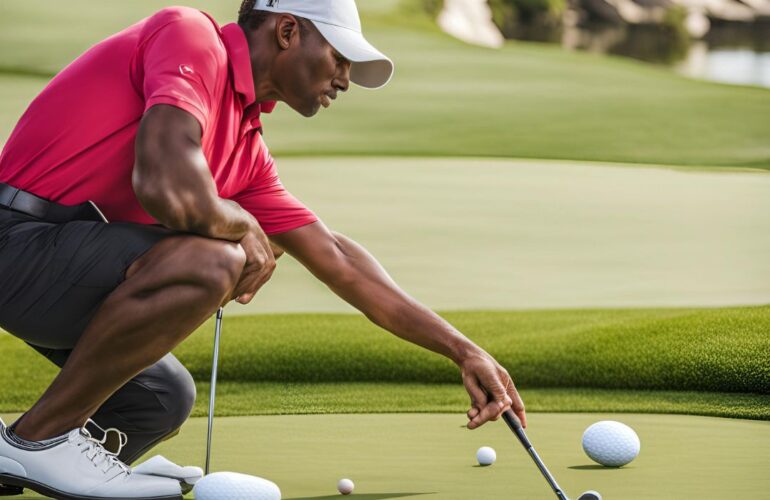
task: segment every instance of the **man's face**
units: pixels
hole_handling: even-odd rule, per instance
[[[280,73],[281,91],[283,100],[296,111],[306,117],[314,116],[321,106],[328,107],[340,91],[344,92],[348,89],[351,63],[337,52],[323,37],[309,21],[298,21],[304,23],[303,30],[297,25],[290,36],[289,45],[284,51],[281,57]],[[287,33],[286,29],[279,26],[283,34]]]

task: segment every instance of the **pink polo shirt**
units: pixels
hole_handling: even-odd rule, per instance
[[[282,186],[274,161],[261,136],[260,113],[273,111],[276,102],[256,102],[247,42],[242,29],[235,23],[220,28],[210,16],[192,8],[174,7],[164,9],[95,45],[60,72],[33,101],[16,126],[0,155],[0,181],[66,205],[74,205],[92,199],[110,220],[151,224],[158,223],[142,209],[132,189],[131,178],[134,161],[134,141],[143,112],[157,104],[173,105],[192,114],[201,125],[203,150],[220,196],[237,202],[257,219],[267,234],[282,233],[316,221],[316,216]]]

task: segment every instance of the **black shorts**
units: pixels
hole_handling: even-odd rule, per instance
[[[55,224],[0,207],[0,327],[17,337],[35,346],[52,349],[72,349],[97,310],[109,294],[124,280],[126,271],[134,261],[164,238],[177,233],[161,227],[129,223],[109,223],[80,220]]]

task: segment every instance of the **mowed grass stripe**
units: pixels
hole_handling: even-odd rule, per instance
[[[451,312],[443,316],[496,357],[509,371],[522,389],[547,387],[721,392],[770,394],[770,373],[766,355],[770,350],[770,306],[749,308],[697,309],[549,311],[514,312],[504,311]],[[358,315],[330,314],[296,314],[225,318],[219,377],[222,382],[246,383],[374,383],[461,384],[459,370],[447,359],[391,336]],[[15,337],[0,335],[0,349],[6,364],[0,372],[0,383],[4,389],[0,401],[0,411],[22,410],[43,391],[57,370]],[[210,320],[174,351],[199,382],[207,381],[210,376],[213,326]]]
[[[318,383],[249,383],[225,382],[218,385],[216,415],[221,416],[288,414],[376,413],[465,413],[469,408],[469,397],[461,384]],[[684,391],[644,391],[574,388],[525,388],[519,390],[529,412],[603,412],[688,414],[721,417],[770,420],[770,396],[757,394],[715,393]],[[198,386],[198,397],[192,416],[206,416],[208,411],[209,382],[200,382]]]
[[[217,384],[216,416],[366,413],[463,413],[469,409],[469,397],[461,384],[369,383],[291,383],[231,382],[225,381]],[[596,412],[690,414],[716,417],[770,420],[770,396],[759,394],[718,393],[685,391],[645,391],[579,388],[519,388],[528,412]],[[11,403],[4,402],[0,412],[5,413],[6,422],[14,421],[16,414],[31,406],[35,400],[31,393]],[[209,381],[198,381],[197,386],[198,396],[191,417],[202,417],[208,414]]]
[[[368,39],[396,61],[396,76],[387,88],[373,93],[356,87],[311,121],[283,106],[263,119],[269,144],[276,155],[345,155],[482,156],[563,159],[639,163],[770,168],[770,121],[770,90],[688,80],[670,70],[620,58],[568,52],[547,44],[510,43],[500,51],[466,45],[438,32],[435,26],[415,13],[400,10],[395,2],[364,0],[360,2]],[[20,0],[2,0],[0,11],[0,66],[18,71],[56,72],[96,42],[175,1],[152,0],[104,4],[80,0],[69,1],[67,11],[53,11],[43,3]],[[29,101],[23,98],[0,105],[0,142],[4,141]],[[234,20],[237,3],[191,0],[185,4],[208,11],[222,23]],[[42,80],[18,76],[17,84],[39,87]],[[0,100],[9,100],[2,90]]]

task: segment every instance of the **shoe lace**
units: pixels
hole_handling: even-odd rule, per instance
[[[85,427],[81,429],[81,434],[85,439],[77,444],[78,448],[82,448],[81,453],[97,467],[103,465],[102,472],[106,473],[115,468],[119,469],[126,474],[131,474],[131,469],[117,457],[117,453],[113,453],[106,450],[103,445],[106,440],[106,430],[105,436],[102,440],[98,440],[92,437],[89,431]],[[124,446],[127,441],[127,436],[116,429],[110,429],[120,433],[120,450]],[[91,420],[89,423],[96,425]]]
[[[118,456],[126,444],[128,439],[126,434],[116,428],[112,428],[104,429],[91,419],[88,419],[84,427],[86,430],[90,427],[94,427],[102,434],[102,439],[96,439],[88,430],[90,438],[100,443],[104,447],[109,439],[110,432],[117,434],[118,442],[118,451],[110,452],[117,456]]]

